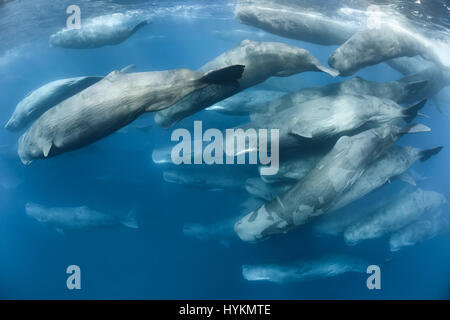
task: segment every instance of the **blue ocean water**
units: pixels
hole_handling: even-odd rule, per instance
[[[0,298],[7,299],[450,299],[450,235],[444,235],[396,253],[391,253],[386,238],[365,242],[350,248],[340,239],[315,236],[307,225],[294,232],[256,244],[243,243],[237,238],[224,245],[215,240],[201,241],[183,235],[183,225],[190,223],[211,224],[238,216],[247,195],[243,190],[207,190],[164,182],[162,174],[165,167],[152,162],[152,150],[169,145],[171,132],[176,128],[191,128],[194,120],[202,120],[206,127],[230,128],[246,119],[202,111],[182,121],[169,131],[154,125],[151,113],[138,120],[142,124],[152,124],[151,130],[116,133],[85,148],[27,166],[22,165],[16,153],[18,134],[0,130],[0,144],[3,153],[0,165],[0,176],[5,186],[0,188]],[[29,92],[53,80],[87,75],[102,76],[134,63],[139,71],[146,71],[185,68],[195,69],[246,39],[282,42],[305,48],[324,63],[335,49],[283,38],[240,24],[234,17],[234,1],[78,1],[83,17],[140,9],[151,17],[152,24],[142,29],[121,44],[94,49],[76,50],[48,47],[48,36],[64,27],[67,16],[65,9],[75,1],[14,0],[0,5],[0,123],[6,123],[16,105]],[[363,258],[373,264],[382,265],[382,290],[367,290],[365,273],[349,273],[332,278],[299,283],[277,284],[265,282],[249,282],[242,277],[241,268],[242,264],[294,260],[328,253],[342,253]],[[136,230],[121,227],[69,232],[61,235],[27,216],[24,209],[27,202],[35,202],[51,207],[85,206],[118,215],[136,209],[140,228]],[[413,169],[430,178],[419,182],[420,187],[450,195],[450,154],[448,116],[438,112],[431,100],[423,111],[428,117],[419,120],[433,129],[431,133],[403,137],[399,144],[427,148],[441,145],[445,147],[439,155],[426,162],[415,164]],[[401,75],[383,64],[361,70],[356,75],[372,81],[388,81],[399,79]],[[316,72],[292,76],[292,82],[298,89],[340,81]],[[403,189],[404,182],[393,182],[353,206],[353,210]],[[68,290],[66,286],[66,267],[74,264],[80,266],[82,273],[82,290]],[[447,8],[438,1],[436,7],[427,7],[426,17],[436,15],[440,30],[446,30],[450,23]],[[338,1],[328,1],[327,10],[343,5]]]

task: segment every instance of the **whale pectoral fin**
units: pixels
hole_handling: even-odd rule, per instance
[[[50,141],[46,141],[43,146],[42,149],[44,157],[48,157],[50,151],[53,145],[54,144]]]
[[[397,176],[397,177],[399,180],[409,184],[413,186],[416,186],[416,183],[413,177],[408,174],[404,173]]]
[[[55,231],[59,234],[63,236],[65,235],[64,230],[61,228],[55,228]]]

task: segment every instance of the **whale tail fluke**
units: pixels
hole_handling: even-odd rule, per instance
[[[439,153],[443,148],[444,147],[440,146],[438,147],[424,150],[420,152],[420,161],[423,162],[427,160],[431,157]]]
[[[125,217],[120,220],[120,223],[125,226],[129,228],[135,229],[139,228],[139,226],[136,217],[136,210],[133,208]]]
[[[409,123],[410,122],[418,115],[418,111],[424,107],[427,101],[426,99],[424,100],[423,100],[417,104],[407,108],[403,110],[403,116],[405,117],[405,121]]]
[[[427,86],[428,82],[427,80],[422,80],[424,81],[417,81],[411,82],[406,84],[404,88],[407,93],[408,96],[417,94],[418,91],[423,89]]]
[[[209,72],[204,75],[199,81],[203,83],[212,84],[234,84],[241,78],[244,71],[245,65],[233,65],[228,67],[227,67]]]

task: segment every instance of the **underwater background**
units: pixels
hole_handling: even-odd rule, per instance
[[[238,216],[248,196],[243,189],[210,190],[168,183],[163,179],[164,165],[152,162],[152,150],[169,145],[171,132],[176,128],[192,128],[194,120],[203,120],[203,127],[225,129],[246,122],[246,118],[230,116],[204,110],[183,120],[168,131],[154,124],[152,113],[137,119],[138,124],[153,126],[148,130],[132,130],[116,133],[85,148],[27,166],[22,165],[16,153],[18,134],[0,129],[0,299],[450,299],[450,234],[444,235],[391,254],[385,237],[348,247],[341,238],[315,236],[308,225],[288,234],[254,244],[241,242],[236,236],[226,242],[215,239],[204,241],[184,235],[183,226],[190,223],[212,224]],[[279,41],[306,49],[324,64],[336,47],[326,47],[279,37],[239,23],[234,17],[235,1],[159,1],[15,0],[0,4],[0,124],[6,124],[16,104],[29,92],[53,80],[87,75],[102,76],[131,64],[136,64],[136,72],[179,68],[195,69],[246,39],[258,41]],[[365,273],[348,273],[330,278],[298,283],[249,282],[243,278],[241,268],[244,263],[285,262],[330,253],[350,254],[382,267],[382,290],[367,290]],[[99,15],[132,10],[149,17],[152,23],[119,44],[95,49],[73,50],[50,47],[48,39],[51,34],[64,27],[67,19],[66,8],[73,4],[80,6],[82,19]],[[423,111],[428,117],[419,121],[433,129],[431,133],[403,137],[398,144],[424,148],[443,146],[442,152],[428,161],[415,164],[413,168],[427,179],[418,182],[419,187],[450,195],[450,117],[436,110],[431,99]],[[24,205],[30,201],[52,207],[85,206],[120,216],[135,208],[139,225],[138,230],[121,227],[68,232],[63,236],[26,215]],[[446,1],[403,1],[392,2],[372,1],[378,4],[386,4],[429,31],[446,35],[450,27],[450,10]],[[320,73],[306,73],[283,79],[282,85],[288,85],[290,91],[340,81]],[[384,63],[358,71],[355,75],[374,81],[391,81],[403,77]],[[394,181],[350,206],[353,211],[404,189],[404,182]],[[363,1],[330,1],[310,1],[318,9],[337,13],[343,6],[357,8]],[[82,273],[82,290],[68,290],[66,268],[74,264],[80,266]]]

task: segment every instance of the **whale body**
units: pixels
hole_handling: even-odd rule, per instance
[[[342,95],[338,96],[328,96],[317,99],[309,100],[299,104],[284,98],[286,109],[274,115],[258,117],[243,128],[270,128],[279,129],[279,145],[281,149],[287,149],[301,145],[322,143],[326,141],[334,140],[346,134],[354,134],[364,129],[379,126],[397,119],[403,119],[409,123],[416,116],[418,111],[425,105],[426,100],[408,108],[403,108],[393,101],[370,96],[356,95]]]
[[[67,230],[80,230],[121,225],[131,228],[138,228],[134,210],[130,211],[124,218],[118,218],[109,214],[94,210],[86,206],[74,207],[48,208],[38,204],[32,203],[27,203],[25,207],[27,215],[44,224],[55,229],[60,233],[64,233]]]
[[[121,43],[142,27],[143,27],[150,23],[146,20],[140,19],[131,14],[123,13],[114,13],[114,14],[95,17],[82,22],[80,29],[63,29],[50,36],[50,42],[51,46],[75,49],[96,48],[108,45],[113,45]]]
[[[340,45],[350,38],[358,29],[357,25],[348,22],[336,20],[336,18],[328,17],[320,13],[293,6],[283,5],[267,1],[260,1],[257,3],[252,3],[248,1],[238,1],[235,12],[235,16],[240,22],[280,36],[322,45]]]
[[[425,97],[421,99],[414,99],[420,92],[424,91],[428,84],[428,79],[423,77],[411,78],[404,78],[400,81],[380,82],[367,81],[359,77],[355,77],[341,82],[330,84],[325,86],[308,88],[285,94],[285,95],[260,105],[254,106],[251,115],[251,119],[256,120],[261,117],[274,115],[288,108],[308,101],[326,97],[334,98],[343,95],[352,95],[373,96],[379,98],[391,100],[400,104],[408,102],[412,102],[425,99]]]
[[[192,93],[209,85],[219,83],[234,83],[241,75],[245,66],[232,66],[219,70],[213,71],[205,75],[188,69],[178,69],[165,71],[134,73],[122,73],[118,71],[114,71],[100,81],[57,105],[46,112],[20,137],[18,145],[18,153],[23,163],[28,164],[34,160],[46,158],[83,147],[105,137],[127,125],[146,112],[150,112],[166,108]]]
[[[285,283],[309,281],[333,277],[348,272],[357,272],[361,273],[365,272],[368,264],[364,260],[348,256],[334,254],[316,258],[301,260],[286,264],[275,263],[271,264],[251,265],[242,265],[242,273],[245,280],[252,281],[265,281],[277,283]]]

